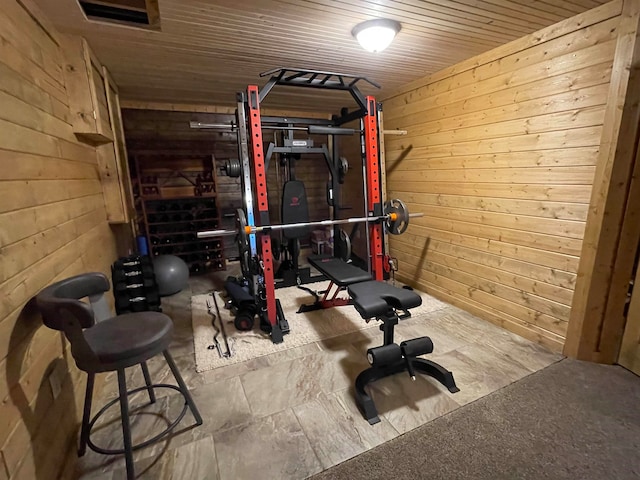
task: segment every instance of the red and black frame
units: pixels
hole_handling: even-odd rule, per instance
[[[262,74],[272,76],[260,92],[257,85],[250,85],[245,92],[239,94],[237,108],[238,145],[242,171],[242,183],[243,201],[247,226],[271,226],[267,188],[267,165],[262,135],[263,121],[261,114],[261,103],[272,89],[277,85],[347,91],[359,106],[353,111],[343,108],[340,115],[322,125],[316,125],[314,130],[338,135],[348,130],[340,126],[360,118],[364,163],[366,216],[376,219],[383,215],[383,201],[379,149],[378,112],[380,107],[373,96],[364,96],[356,85],[362,81],[380,87],[365,77],[320,71],[279,68]],[[283,341],[283,335],[290,329],[275,294],[275,281],[271,237],[268,229],[256,234],[249,235],[248,252],[249,259],[242,268],[245,281],[255,299],[260,322],[270,328],[272,342],[278,343]],[[383,224],[378,220],[367,223],[367,264],[369,272],[374,280],[384,280],[384,246],[385,238]],[[332,182],[336,187],[335,170],[331,166]]]

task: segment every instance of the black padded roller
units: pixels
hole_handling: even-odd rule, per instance
[[[404,356],[407,357],[416,357],[421,355],[428,354],[433,352],[433,345],[432,341],[429,337],[425,336],[401,342],[400,347]]]
[[[376,367],[388,365],[396,363],[402,360],[402,351],[399,345],[394,343],[391,344],[373,348],[367,350],[367,358],[370,364]]]
[[[328,135],[353,135],[355,132],[355,130],[351,128],[338,127],[319,125],[309,125],[307,128],[309,134]]]

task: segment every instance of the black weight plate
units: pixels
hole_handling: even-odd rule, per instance
[[[254,316],[244,312],[240,312],[234,319],[234,325],[237,330],[244,331],[248,331],[253,329],[254,321]]]

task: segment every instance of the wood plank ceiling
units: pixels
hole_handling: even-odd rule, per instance
[[[85,36],[97,55],[112,73],[125,99],[159,102],[233,105],[236,93],[251,83],[263,85],[265,81],[258,73],[281,66],[366,75],[383,86],[382,91],[362,90],[379,98],[409,82],[606,2],[602,0],[340,0],[159,0],[162,30],[158,32],[87,21],[75,0],[38,0],[39,4],[62,31]],[[265,107],[337,112],[341,106],[354,104],[344,92],[319,95],[314,91],[280,88],[267,97]],[[356,24],[367,19],[384,17],[401,21],[402,30],[391,46],[382,53],[375,54],[364,51],[349,33]]]

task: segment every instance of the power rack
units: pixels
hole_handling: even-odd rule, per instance
[[[331,135],[351,135],[357,132],[361,135],[362,153],[366,175],[364,190],[364,201],[366,208],[366,216],[373,219],[366,222],[368,266],[369,272],[374,280],[383,280],[389,259],[384,256],[385,232],[380,217],[384,214],[380,160],[379,155],[379,112],[381,108],[373,96],[364,96],[358,87],[358,83],[365,82],[379,89],[377,84],[361,76],[339,73],[287,68],[278,68],[262,73],[260,77],[271,76],[261,91],[257,85],[249,85],[246,91],[237,95],[236,122],[243,204],[243,212],[238,212],[240,220],[239,236],[243,237],[246,227],[264,227],[256,233],[248,234],[248,238],[239,240],[241,263],[245,282],[256,304],[256,309],[262,324],[269,326],[272,342],[281,343],[289,327],[275,294],[275,284],[271,237],[269,232],[270,220],[267,187],[267,169],[271,154],[278,151],[271,146],[265,153],[262,132],[262,128],[278,128],[271,126],[286,124],[290,119],[261,116],[261,104],[274,87],[281,86],[346,91],[356,100],[357,108],[351,111],[346,107],[331,120],[314,120],[309,122],[308,132]],[[340,159],[336,152],[329,155],[326,147],[324,153],[330,170],[333,191],[336,196],[340,188],[337,172],[340,168]],[[342,128],[343,124],[360,119],[360,130]]]

